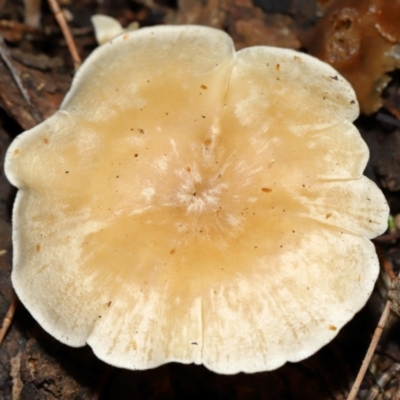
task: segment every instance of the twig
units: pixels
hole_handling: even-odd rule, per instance
[[[2,326],[0,330],[0,347],[11,323],[17,307],[18,303],[18,297],[14,294],[11,302],[7,312],[3,320]]]
[[[24,99],[28,105],[32,107],[32,103],[29,95],[24,86],[20,77],[19,73],[14,66],[11,60],[11,55],[5,43],[2,35],[0,35],[0,56],[3,61],[11,73],[14,80]]]
[[[354,383],[348,396],[346,400],[353,400],[355,399],[363,379],[373,356],[378,343],[388,318],[391,310],[392,300],[388,299],[371,341],[368,349]],[[392,269],[390,265],[385,258],[382,258],[382,263],[385,270],[389,276],[392,281],[395,279],[395,276]]]
[[[29,110],[34,120],[38,123],[42,122],[42,118],[36,110],[32,103],[28,92],[25,88],[21,79],[19,71],[15,68],[12,61],[12,57],[9,51],[2,35],[0,33],[0,57],[9,70],[22,96],[29,107]]]
[[[62,32],[65,39],[74,64],[75,70],[79,68],[81,64],[81,59],[78,52],[70,30],[66,21],[64,15],[58,5],[57,0],[48,0],[49,5],[53,12]]]
[[[358,374],[347,399],[348,400],[353,400],[355,399],[365,374],[367,370],[371,360],[374,354],[375,350],[380,338],[389,315],[392,301],[388,300],[382,314],[373,336],[369,347]]]

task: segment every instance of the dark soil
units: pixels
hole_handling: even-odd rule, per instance
[[[74,349],[59,343],[43,331],[20,303],[11,327],[0,349],[0,399],[42,400],[65,399],[241,399],[245,400],[260,399],[316,400],[345,399],[353,382],[386,301],[387,289],[383,281],[379,281],[376,290],[365,307],[350,323],[345,326],[333,342],[305,361],[294,364],[289,363],[273,372],[228,376],[218,375],[201,366],[170,364],[149,371],[129,371],[110,367],[97,359],[89,347]],[[0,0],[0,34],[4,41],[0,46],[4,55],[0,61],[0,320],[5,314],[13,296],[10,280],[12,257],[11,230],[11,211],[15,191],[5,179],[2,167],[5,152],[13,137],[53,114],[69,87],[74,71],[73,64],[58,26],[46,2],[42,4],[42,20],[40,28],[33,28],[23,23],[24,8],[22,0]],[[305,50],[301,37],[312,28],[324,13],[324,4],[335,1],[297,0],[276,1],[270,0],[170,0],[58,0],[71,17],[70,25],[80,54],[84,59],[96,46],[89,18],[96,13],[108,14],[120,20],[124,26],[135,20],[142,26],[167,23],[193,23],[214,26],[226,30],[234,39],[237,48],[258,44],[286,47]],[[389,202],[393,215],[400,213],[400,91],[400,72],[391,72],[393,79],[384,92],[384,107],[369,116],[362,115],[356,123],[371,150],[371,158],[365,173],[382,188]],[[397,316],[392,315],[359,393],[359,399],[400,399],[400,323]],[[375,241],[380,255],[391,262],[396,273],[400,270],[399,230],[394,228]],[[29,97],[27,102],[11,73],[12,68],[17,72]],[[5,64],[7,56],[12,66]]]

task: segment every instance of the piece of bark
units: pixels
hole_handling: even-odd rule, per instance
[[[41,119],[45,119],[51,116],[58,108],[70,84],[70,77],[66,74],[58,74],[56,70],[43,72],[33,68],[29,68],[14,61],[14,66],[18,69],[24,86],[30,95],[32,106],[26,103],[6,66],[0,62],[0,104],[12,118],[14,118],[23,129],[29,129],[36,125],[39,121],[34,117],[33,109]]]
[[[392,300],[391,309],[394,312],[399,316],[400,316],[400,277],[398,276],[392,284],[390,289],[388,293],[388,297]]]

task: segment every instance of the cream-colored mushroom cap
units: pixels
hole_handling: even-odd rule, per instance
[[[369,151],[352,122],[358,114],[357,100],[349,84],[328,65],[296,51],[267,47],[248,48],[235,53],[231,39],[223,31],[197,26],[161,26],[125,33],[97,49],[81,67],[59,111],[45,122],[17,137],[8,150],[6,165],[7,178],[19,189],[14,209],[14,265],[12,279],[17,295],[40,324],[57,339],[72,346],[90,345],[99,358],[113,365],[133,369],[147,369],[172,361],[201,364],[218,373],[252,372],[275,369],[287,361],[301,361],[329,342],[365,303],[371,293],[378,271],[378,261],[370,239],[385,231],[388,208],[381,191],[363,175]]]
[[[114,18],[110,17],[106,15],[97,14],[92,17],[92,22],[95,34],[96,40],[99,44],[103,44],[109,40],[113,38],[124,31],[122,26],[119,21]]]
[[[132,22],[128,27],[124,29],[118,20],[106,15],[96,14],[91,18],[97,43],[101,45],[112,39],[121,33],[135,30],[139,28],[139,24],[136,22]]]

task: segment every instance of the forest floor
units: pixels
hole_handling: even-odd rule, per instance
[[[131,371],[110,367],[96,358],[89,347],[74,349],[60,343],[43,331],[20,303],[10,329],[0,349],[0,399],[42,400],[71,399],[117,399],[242,399],[341,400],[347,397],[386,301],[387,289],[381,278],[367,305],[343,328],[334,341],[303,362],[289,363],[272,372],[228,376],[216,374],[201,366],[172,363],[148,371]],[[13,295],[10,278],[12,265],[11,210],[16,191],[5,178],[2,166],[7,147],[15,136],[50,116],[56,111],[69,87],[74,69],[65,41],[46,1],[42,3],[40,25],[35,28],[24,23],[24,6],[22,0],[0,0],[0,59],[0,319],[5,315]],[[232,36],[238,49],[253,45],[267,45],[285,47],[327,56],[315,41],[315,26],[331,7],[352,7],[357,1],[302,0],[270,1],[232,0],[137,0],[60,0],[60,4],[68,18],[78,50],[84,60],[97,45],[90,20],[91,16],[98,13],[114,16],[125,26],[136,20],[142,26],[170,23],[191,23],[222,28]],[[372,71],[365,64],[370,62],[361,57],[347,68],[368,80],[363,85],[379,85],[387,72],[392,79],[381,95],[377,89],[373,99],[360,92],[360,100],[368,115],[362,114],[356,123],[372,154],[365,174],[382,188],[389,203],[393,217],[400,213],[400,73],[383,68]],[[400,399],[400,320],[393,314],[390,318],[359,393],[359,399]],[[396,274],[400,268],[399,228],[394,227],[375,241],[379,254],[389,262]],[[363,41],[363,28],[355,29],[351,16],[334,23],[340,43]],[[365,55],[376,60],[384,57],[382,47],[398,44],[400,35],[397,30],[387,41],[376,42],[376,53]],[[16,70],[29,97],[29,103],[17,85],[11,70]],[[386,3],[387,20],[400,9]],[[319,35],[333,27],[329,22],[320,25]],[[346,76],[346,65],[333,57],[338,66],[345,65],[342,73]],[[378,8],[382,2],[373,0],[364,3],[376,3]],[[344,23],[346,32],[341,31],[339,22]],[[369,52],[356,48],[362,55]]]

